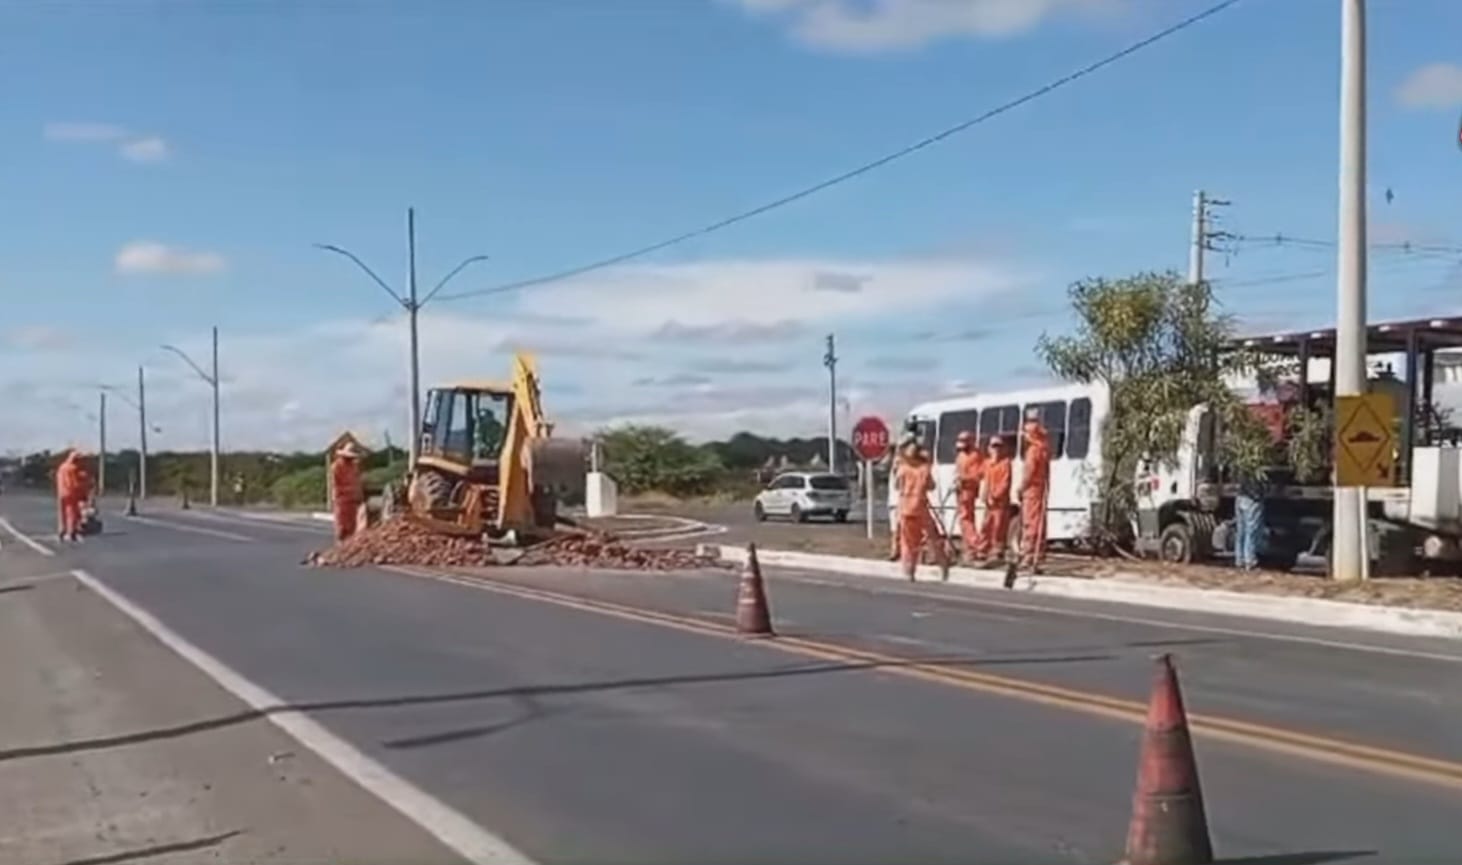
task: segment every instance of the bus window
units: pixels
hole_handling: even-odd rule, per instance
[[[959,434],[964,431],[975,432],[978,425],[979,410],[975,409],[946,412],[940,416],[938,427],[938,440],[935,455],[936,461],[943,464],[953,463],[956,455],[956,441]]]
[[[1016,405],[986,407],[980,414],[979,433],[979,442],[982,449],[987,449],[990,438],[998,435],[1004,440],[1006,453],[1013,458],[1019,455],[1015,449],[1017,444],[1020,425],[1020,408]]]
[[[1072,401],[1070,405],[1066,442],[1066,456],[1074,460],[1082,460],[1088,456],[1090,439],[1092,407],[1090,399],[1082,397]]]
[[[1050,458],[1055,460],[1063,457],[1067,428],[1067,407],[1064,401],[1026,404],[1021,417],[1028,415],[1033,409],[1037,411],[1040,422],[1047,431],[1050,445]],[[1022,453],[1024,446],[1022,442]]]

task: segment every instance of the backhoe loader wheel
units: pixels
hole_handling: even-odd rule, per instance
[[[434,509],[445,508],[451,506],[454,480],[440,473],[429,470],[421,470],[416,473],[411,485],[410,496],[412,507],[419,512],[429,512]]]

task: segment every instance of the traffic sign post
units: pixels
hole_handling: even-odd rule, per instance
[[[890,434],[887,426],[879,417],[867,416],[858,420],[852,430],[852,441],[854,448],[864,462],[865,488],[865,535],[867,539],[873,539],[874,502],[875,493],[874,474],[874,463],[886,455],[890,441]]]
[[[1336,398],[1334,461],[1337,487],[1396,487],[1396,446],[1395,429],[1396,415],[1394,401],[1389,393],[1376,392],[1355,396],[1340,396]]]

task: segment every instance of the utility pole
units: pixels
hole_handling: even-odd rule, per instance
[[[107,401],[105,391],[100,391],[99,396],[99,447],[97,489],[98,497],[104,495],[106,484],[107,441],[106,434]]]
[[[1340,108],[1337,318],[1335,372],[1336,397],[1364,394],[1366,382],[1366,224],[1365,13],[1363,0],[1342,0],[1341,104]],[[1365,488],[1335,487],[1333,497],[1332,578],[1341,582],[1365,579],[1367,567],[1365,535],[1367,529]]]
[[[1227,206],[1230,202],[1211,198],[1202,190],[1196,190],[1193,196],[1192,224],[1188,282],[1193,285],[1200,285],[1205,280],[1205,251],[1218,251],[1213,241],[1230,237],[1227,232],[1213,230],[1214,217],[1213,208]]]
[[[837,470],[837,399],[836,366],[838,359],[835,352],[835,336],[829,333],[826,337],[826,349],[823,361],[829,372],[828,464],[828,471],[835,474]]]
[[[464,260],[449,272],[423,297],[418,300],[414,218],[414,208],[407,208],[407,234],[408,252],[407,291],[404,296],[384,281],[355,254],[335,245],[315,244],[316,248],[341,255],[349,259],[407,312],[409,325],[409,375],[410,389],[408,469],[414,469],[419,450],[421,402],[420,397],[420,361],[418,319],[420,309],[426,305],[458,274],[472,264],[488,260],[488,255],[475,255]]]
[[[137,381],[139,429],[138,498],[146,500],[147,496],[147,426],[145,404],[145,395],[144,372],[143,367],[139,365]]]

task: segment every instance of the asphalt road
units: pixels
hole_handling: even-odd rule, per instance
[[[140,638],[126,611],[182,645],[186,659],[145,638],[151,658],[132,660],[105,644],[70,650],[79,669],[106,662],[109,693],[168,717],[100,716],[87,731],[52,729],[54,752],[121,756],[162,743],[195,748],[164,763],[175,778],[223,777],[232,803],[262,799],[252,786],[283,782],[213,774],[230,759],[197,744],[223,733],[264,737],[256,751],[291,751],[308,764],[314,797],[251,811],[209,802],[173,814],[173,834],[209,837],[244,826],[216,849],[224,862],[239,839],[278,838],[306,853],[330,841],[359,861],[462,862],[449,843],[482,861],[708,863],[1114,862],[1122,851],[1152,653],[1174,653],[1196,724],[1201,775],[1218,853],[1232,862],[1454,862],[1462,848],[1455,824],[1462,807],[1462,645],[1405,639],[933,586],[875,586],[835,576],[769,572],[769,589],[781,640],[751,643],[724,635],[735,589],[730,573],[610,574],[558,569],[498,569],[480,577],[300,568],[302,555],[326,540],[319,526],[196,511],[148,511],[143,521],[107,516],[109,533],[46,557],[0,531],[0,587],[42,575],[33,589],[0,595],[0,615],[18,601],[64,593],[87,608],[50,610],[52,634],[68,619],[99,621],[78,630]],[[50,502],[4,497],[0,510],[19,531],[55,549]],[[38,731],[0,718],[0,772],[36,758]],[[1,645],[0,672],[53,678],[66,662]],[[13,809],[0,817],[0,838],[26,837],[32,817]],[[309,807],[319,816],[301,828],[278,813]]]

